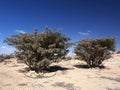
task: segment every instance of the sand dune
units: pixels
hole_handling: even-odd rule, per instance
[[[114,55],[112,58],[103,62],[106,68],[102,69],[97,69],[99,68],[93,69],[88,69],[83,62],[76,60],[63,61],[59,63],[56,64],[56,63],[53,65],[58,65],[62,67],[53,72],[47,73],[44,76],[46,77],[39,77],[41,76],[32,71],[28,72],[24,72],[27,67],[25,64],[16,62],[16,59],[11,59],[4,62],[0,63],[0,90],[120,90],[120,55]]]

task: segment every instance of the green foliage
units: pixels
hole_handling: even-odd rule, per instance
[[[25,55],[23,54],[21,53],[23,52],[18,51],[20,52],[16,51],[15,54],[15,58],[16,56],[18,60],[23,61],[25,59]]]
[[[111,37],[109,38],[93,39],[83,40],[78,42],[77,47],[76,45],[74,52],[75,50],[76,55],[80,58],[79,59],[86,61],[90,68],[91,67],[97,67],[101,65],[104,60],[110,58],[110,52],[115,51],[115,37]]]
[[[25,63],[29,66],[30,69],[37,71],[42,70],[46,68],[48,68],[49,65],[57,59],[64,57],[67,54],[68,50],[67,48],[71,45],[68,42],[70,39],[64,35],[60,32],[53,29],[50,29],[46,28],[45,31],[44,31],[40,33],[39,34],[37,30],[35,30],[33,34],[28,33],[22,34],[21,33],[17,35],[12,35],[12,37],[10,38],[6,38],[5,41],[6,42],[10,45],[14,46],[17,50],[17,51],[16,55],[19,56],[17,57],[23,59]]]

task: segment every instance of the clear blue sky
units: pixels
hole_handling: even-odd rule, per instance
[[[116,36],[117,38],[117,50],[120,50],[120,0],[0,0],[0,53],[8,53],[13,52],[14,48],[8,46],[7,44],[3,43],[3,41],[6,37],[10,37],[13,34],[15,34],[21,31],[26,32],[31,32],[35,29],[33,28],[38,28],[39,32],[43,30],[45,25],[48,25],[48,27],[53,28],[61,28],[63,29],[62,33],[67,34],[72,40],[70,41],[79,41],[80,39],[89,38],[96,38],[112,36]],[[72,49],[70,49],[71,51],[72,53]]]

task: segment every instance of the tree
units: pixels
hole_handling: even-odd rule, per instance
[[[109,38],[93,39],[88,39],[82,40],[77,43],[77,45],[74,50],[76,54],[79,58],[80,59],[84,60],[87,64],[88,66],[92,68],[93,67],[97,67],[101,65],[103,61],[109,58],[110,58],[110,52],[115,51],[115,37],[109,37]]]
[[[42,71],[47,69],[51,63],[56,61],[56,60],[65,56],[68,52],[68,47],[70,46],[68,42],[70,39],[59,31],[52,29],[45,28],[44,32],[38,33],[37,28],[32,34],[28,33],[24,33],[24,34],[21,33],[17,35],[12,35],[12,37],[8,38],[5,39],[5,43],[6,42],[10,45],[14,46],[17,50],[17,55],[21,55],[24,60],[24,63],[25,61],[26,65],[28,65],[31,70],[35,70],[37,72]]]

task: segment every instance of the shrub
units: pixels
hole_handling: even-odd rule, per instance
[[[4,55],[4,59],[9,59],[14,58],[14,55],[12,54],[8,54],[10,55]]]
[[[75,50],[74,50],[76,54],[79,58],[83,60],[87,63],[89,67],[97,67],[101,65],[104,60],[110,58],[110,52],[115,51],[115,38],[113,37],[111,37],[109,38],[93,39],[87,39],[79,41],[76,47],[75,46]]]
[[[73,58],[69,56],[65,58],[67,59],[65,60],[71,60]]]
[[[23,59],[26,64],[28,65],[31,70],[35,70],[37,72],[42,71],[47,68],[48,68],[48,67],[51,63],[56,61],[58,59],[63,57],[67,54],[68,50],[67,48],[70,46],[68,42],[71,39],[67,37],[64,35],[60,33],[62,32],[57,31],[57,30],[45,28],[45,31],[44,31],[40,33],[39,34],[37,30],[35,30],[33,34],[28,33],[24,33],[24,34],[21,33],[17,35],[12,35],[12,37],[10,38],[6,38],[5,41],[6,42],[10,45],[15,46],[16,50],[17,48],[17,52],[16,54],[18,57],[19,58]]]
[[[1,54],[0,57],[0,62],[4,61],[5,59],[9,59],[14,57],[14,55],[10,54],[11,55],[7,55]]]
[[[0,62],[4,61],[5,57],[4,59],[4,55],[1,54],[0,57]]]

